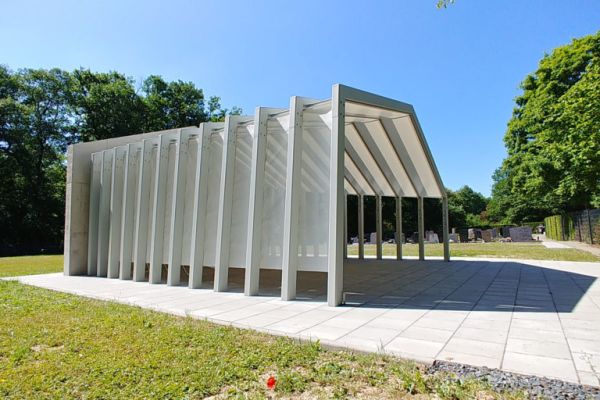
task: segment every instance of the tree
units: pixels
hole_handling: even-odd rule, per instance
[[[222,108],[220,102],[220,97],[216,96],[211,96],[208,102],[207,112],[209,121],[215,122],[224,121],[226,114],[233,115],[241,115],[242,109],[234,106],[231,111],[227,109]]]
[[[197,125],[208,120],[204,105],[204,95],[202,89],[196,88],[194,84],[190,82],[177,81],[173,82],[165,82],[160,76],[152,75],[143,82],[142,91],[145,96],[143,100],[146,107],[147,116],[146,131],[152,131]]]
[[[466,185],[453,193],[453,201],[456,205],[460,207],[468,214],[480,215],[484,211],[486,210],[487,204],[489,200],[479,192],[475,192],[473,189]]]
[[[205,109],[203,91],[190,82],[167,82],[158,76],[151,76],[143,82],[141,93],[135,91],[135,81],[117,72],[98,73],[83,69],[70,72],[57,69],[24,69],[15,72],[0,64],[0,226],[4,228],[0,230],[0,254],[20,254],[39,251],[50,246],[55,251],[59,250],[63,235],[66,158],[67,145],[83,140],[87,141],[103,139],[155,130],[169,129],[199,124],[211,118],[222,119],[225,115],[241,111],[235,107],[230,111],[221,108],[218,97]]]
[[[117,72],[101,73],[95,73],[88,70],[80,69],[73,72],[73,84],[71,104],[78,118],[77,140],[87,141],[104,139],[138,133],[144,131],[149,117],[144,100],[135,92],[133,80]]]
[[[549,214],[600,206],[600,95],[600,31],[594,35],[575,40],[570,44],[556,49],[542,59],[536,72],[527,76],[521,85],[523,92],[516,100],[516,105],[504,139],[508,155],[494,176],[493,198],[490,207],[490,215],[499,220],[514,222],[538,220]]]
[[[0,75],[0,172],[0,197],[3,211],[0,217],[0,225],[7,228],[0,231],[0,247],[21,246],[25,244],[36,247],[41,247],[48,243],[59,243],[62,237],[62,224],[64,216],[64,153],[69,140],[73,133],[73,118],[68,106],[71,83],[70,74],[57,69],[47,70],[37,70],[27,69],[15,74],[3,66]]]

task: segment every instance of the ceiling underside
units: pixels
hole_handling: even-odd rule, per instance
[[[348,193],[375,196],[425,197],[440,198],[444,195],[436,175],[435,165],[428,154],[427,145],[418,130],[416,119],[406,113],[354,102],[347,101],[345,111],[345,188]]]

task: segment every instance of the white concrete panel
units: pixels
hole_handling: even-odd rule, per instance
[[[266,267],[280,269],[282,264],[283,244],[283,227],[285,200],[287,152],[289,125],[289,114],[286,113],[275,118],[271,118],[268,123],[268,130],[266,147],[265,176],[262,207],[262,213],[261,266]]]
[[[100,176],[100,190],[99,213],[98,244],[97,271],[97,276],[106,277],[108,269],[108,256],[109,246],[110,224],[110,207],[112,175],[112,161],[114,152],[113,149],[102,151],[102,168]]]
[[[175,134],[170,135],[161,135],[156,158],[156,166],[154,176],[154,185],[152,195],[151,211],[152,215],[150,232],[151,238],[149,243],[150,247],[150,255],[149,260],[150,264],[149,275],[149,283],[161,283],[162,264],[165,263],[164,256],[164,242],[166,202],[167,190],[167,177],[169,166],[169,159],[171,142],[175,140]]]
[[[108,278],[119,278],[119,264],[122,226],[122,210],[123,204],[124,182],[125,164],[128,150],[127,146],[119,146],[114,149],[113,163],[111,181],[110,216],[109,246],[108,265],[108,269],[107,274]]]
[[[204,266],[214,267],[216,256],[216,238],[218,215],[218,211],[220,198],[219,187],[221,176],[221,168],[224,136],[223,129],[221,129],[212,133],[209,140],[208,149],[208,169],[207,198],[205,228],[204,237],[205,242],[204,255]]]
[[[137,185],[139,172],[140,168],[141,154],[143,147],[141,143],[130,143],[128,146],[126,162],[125,163],[123,198],[122,211],[121,240],[119,266],[120,266],[119,275],[119,279],[131,279],[132,277],[134,231],[137,201]]]
[[[91,276],[95,276],[97,272],[98,250],[98,231],[100,194],[101,186],[100,178],[102,167],[102,153],[93,153],[91,156],[90,193],[89,208],[89,223],[88,246],[88,255],[87,274]]]
[[[250,184],[252,161],[252,147],[254,131],[254,127],[253,122],[240,125],[237,129],[236,133],[235,148],[235,159],[232,195],[231,223],[229,245],[229,267],[246,267],[246,253],[248,230],[248,216],[250,189]]]
[[[315,190],[307,189],[311,186],[304,184],[299,195],[301,199],[299,207],[297,252],[298,256],[298,271],[309,270],[327,271],[328,253],[329,196],[329,164],[331,129],[331,109],[323,109],[318,113],[311,110],[305,110],[303,115],[302,138],[302,154],[301,175],[302,183],[313,179],[320,184]],[[306,253],[302,252],[303,248],[307,249]]]

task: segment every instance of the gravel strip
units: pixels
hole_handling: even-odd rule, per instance
[[[471,378],[476,378],[487,382],[497,391],[516,391],[521,390],[527,393],[530,398],[535,399],[545,398],[552,399],[600,399],[600,388],[572,383],[559,380],[527,375],[523,375],[485,367],[478,367],[443,361],[435,361],[426,371],[431,374],[438,372],[448,372],[456,375],[458,379]]]

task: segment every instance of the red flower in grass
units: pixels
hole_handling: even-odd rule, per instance
[[[275,388],[276,384],[276,380],[275,377],[271,376],[267,379],[267,388],[271,390]]]

